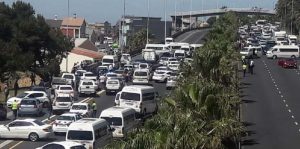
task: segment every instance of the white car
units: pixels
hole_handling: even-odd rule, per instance
[[[72,85],[72,81],[73,82],[75,86],[76,80],[75,74],[71,73],[63,73],[62,76],[62,78],[66,79],[68,84],[71,85]]]
[[[176,63],[172,64],[172,63],[168,65],[169,69],[173,70],[174,71],[178,71],[179,69],[179,63]]]
[[[24,139],[28,139],[31,141],[36,141],[40,139],[48,138],[52,132],[52,126],[44,123],[39,120],[33,119],[25,119],[21,120],[17,119],[18,120],[15,120],[6,125],[0,125],[0,138],[5,138]]]
[[[25,91],[24,93],[20,94],[15,97],[12,97],[7,100],[7,107],[10,108],[11,108],[13,101],[15,101],[15,100],[19,103],[20,103],[22,99],[27,98],[34,98],[38,99],[43,103],[43,107],[49,106],[47,105],[51,102],[50,101],[47,94],[43,91]]]
[[[59,94],[69,94],[74,97],[74,91],[72,86],[70,85],[59,85],[55,91],[56,96]]]
[[[74,103],[71,108],[70,111],[70,112],[74,113],[78,113],[83,117],[91,117],[92,115],[92,110],[91,106],[87,103]]]
[[[150,71],[147,69],[136,69],[133,74],[133,84],[149,84],[150,78]]]
[[[122,54],[120,61],[122,64],[129,64],[131,62],[131,58],[130,54]]]
[[[83,94],[88,94],[88,95],[92,94],[96,94],[97,88],[98,90],[98,84],[97,86],[94,80],[89,80],[83,79],[85,80],[80,80],[78,89],[79,95],[80,97]]]
[[[63,114],[58,117],[57,118],[54,122],[53,127],[52,125],[54,134],[62,133],[66,133],[68,128],[70,124],[82,118],[81,117],[79,114],[75,113],[65,113]]]
[[[159,64],[163,65],[167,65],[168,61],[168,57],[161,57],[159,61]]]
[[[69,111],[71,107],[74,102],[73,97],[69,94],[58,94],[55,98],[53,102],[53,112],[54,114],[59,113],[66,111]]]
[[[97,84],[97,76],[95,75],[91,72],[85,72],[87,73],[83,73],[82,77],[81,75],[81,80],[85,79],[92,80],[94,80]]]
[[[166,88],[168,90],[175,87],[177,82],[178,74],[174,72],[173,71],[167,79]]]
[[[124,70],[128,69],[126,70],[131,71],[134,69],[134,66],[131,64],[128,64],[124,65]]]
[[[122,90],[123,86],[123,83],[118,79],[108,79],[106,82],[106,93],[107,95],[113,92],[116,93]]]
[[[169,71],[165,70],[167,71],[158,71],[154,72],[154,74],[152,78],[152,80],[156,81],[157,82],[167,82],[167,78],[169,77],[172,72],[173,71]]]
[[[171,63],[172,62],[178,62],[177,58],[171,57],[169,59],[168,57],[167,65]]]
[[[60,142],[52,142],[45,145],[41,147],[35,148],[38,149],[86,149],[86,147],[82,144],[77,142],[69,141],[62,141]]]

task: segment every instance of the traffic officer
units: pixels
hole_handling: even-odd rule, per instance
[[[18,103],[15,99],[12,104],[12,109],[14,116],[14,120],[17,119],[18,107]]]
[[[92,116],[94,118],[96,118],[97,110],[97,106],[95,102],[96,101],[93,101],[92,106],[93,111]]]
[[[242,66],[243,72],[243,77],[245,77],[247,66],[244,62]]]

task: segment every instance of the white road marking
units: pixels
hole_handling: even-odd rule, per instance
[[[288,104],[286,104],[286,107],[288,107]]]
[[[13,149],[20,144],[24,142],[25,141],[21,141],[17,143],[13,146],[8,149]]]
[[[295,117],[292,115],[291,117],[294,119]]]
[[[288,109],[288,112],[291,113],[291,111],[292,110]]]
[[[283,100],[283,102],[286,102],[286,100]]]
[[[298,126],[298,122],[294,122],[296,126],[297,124]]]
[[[283,98],[283,95],[281,95],[281,98]]]
[[[279,94],[281,94],[281,91],[279,91]]]
[[[4,141],[4,142],[0,144],[0,148],[3,148],[12,142],[14,140],[8,140]]]

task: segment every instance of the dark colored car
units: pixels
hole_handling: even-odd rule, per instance
[[[4,104],[2,103],[0,103],[0,120],[6,120],[7,116],[7,110]]]
[[[278,61],[278,65],[284,68],[297,68],[297,61],[294,59],[279,59]]]

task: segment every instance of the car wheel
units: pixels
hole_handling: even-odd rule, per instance
[[[42,108],[48,108],[49,106],[49,102],[47,101],[45,101],[42,106],[44,107]]]
[[[39,138],[38,134],[36,133],[30,133],[28,137],[29,140],[33,142],[37,141]]]
[[[292,55],[291,58],[295,59],[297,57],[294,55]]]
[[[277,56],[275,55],[271,58],[276,59],[277,59]]]
[[[58,132],[54,132],[54,135],[59,135],[59,133]]]

